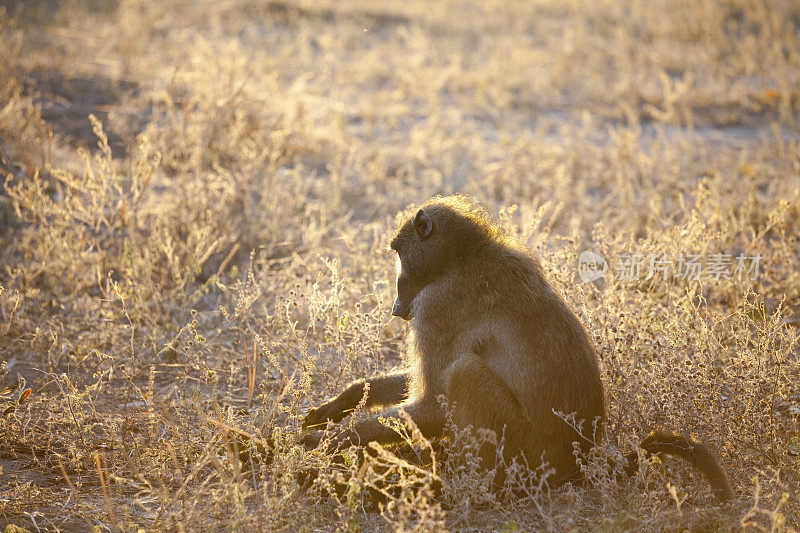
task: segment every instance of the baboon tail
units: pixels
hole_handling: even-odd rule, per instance
[[[652,431],[638,446],[645,451],[647,455],[654,455],[667,454],[682,458],[690,463],[696,470],[700,471],[709,483],[717,499],[723,502],[730,500],[733,495],[727,476],[713,452],[705,445],[686,436],[658,431]],[[638,453],[634,451],[626,455],[627,464],[626,471],[627,475],[633,475],[639,470]]]

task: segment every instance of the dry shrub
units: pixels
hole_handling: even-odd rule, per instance
[[[792,0],[643,2],[390,1],[373,8],[351,0],[312,2],[80,2],[9,2],[0,7],[0,413],[0,514],[2,521],[34,529],[331,530],[796,530],[800,517],[800,347],[800,177],[799,111],[800,13]],[[389,319],[394,261],[385,247],[396,213],[432,194],[473,194],[495,211],[504,227],[538,253],[549,277],[589,330],[600,354],[609,416],[603,432],[579,426],[597,446],[579,460],[587,481],[554,488],[546,463],[481,464],[479,449],[503,437],[469,428],[452,428],[449,443],[428,443],[412,426],[398,425],[405,447],[350,450],[342,461],[298,445],[302,414],[351,380],[401,367],[406,325]],[[621,457],[655,426],[687,433],[710,443],[729,470],[737,498],[727,507],[715,503],[705,482],[678,460],[644,461],[634,479],[618,475]],[[707,262],[719,253],[761,257],[758,276],[691,279],[617,270],[622,258],[694,255]],[[609,260],[604,280],[582,284],[575,268],[580,252],[591,249]],[[501,488],[491,486],[498,470],[507,473]]]

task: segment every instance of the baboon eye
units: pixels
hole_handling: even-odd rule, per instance
[[[421,208],[416,215],[414,221],[415,228],[418,235],[421,240],[427,239],[433,232],[433,221],[429,215]]]

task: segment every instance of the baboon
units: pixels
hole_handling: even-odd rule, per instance
[[[411,334],[406,361],[408,371],[356,381],[334,399],[307,413],[303,423],[305,445],[310,448],[319,444],[320,431],[308,431],[332,421],[339,422],[366,397],[364,408],[390,407],[381,413],[356,422],[351,430],[340,431],[334,439],[336,447],[375,441],[386,444],[399,440],[397,433],[380,422],[378,417],[395,418],[403,408],[428,439],[443,436],[447,415],[436,397],[445,396],[456,425],[490,429],[504,437],[504,457],[523,455],[532,466],[543,459],[555,470],[556,481],[579,478],[572,443],[577,440],[584,451],[592,444],[555,413],[574,414],[585,430],[602,423],[605,415],[604,393],[597,356],[583,325],[547,282],[536,256],[502,232],[483,208],[466,196],[432,197],[400,226],[390,245],[398,255],[397,295],[391,314],[410,322]],[[723,501],[733,496],[725,473],[707,446],[681,435],[653,432],[639,444],[646,454],[672,454],[687,460],[706,477],[717,497]],[[639,468],[636,450],[627,455],[625,469],[631,475]]]

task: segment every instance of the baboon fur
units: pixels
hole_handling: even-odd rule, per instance
[[[390,244],[399,257],[397,294],[392,313],[410,322],[411,332],[405,372],[356,381],[334,399],[309,412],[304,421],[306,446],[317,446],[321,434],[310,429],[341,420],[367,396],[365,408],[388,407],[386,411],[356,422],[352,430],[338,433],[338,446],[374,441],[389,443],[399,440],[398,434],[378,420],[398,416],[399,409],[404,409],[427,438],[443,436],[446,418],[438,397],[445,395],[456,425],[490,429],[504,438],[504,457],[524,456],[532,467],[544,459],[556,472],[555,480],[571,479],[578,475],[572,442],[578,442],[584,451],[592,444],[554,412],[574,414],[588,436],[605,418],[604,394],[597,356],[582,324],[544,277],[539,261],[529,250],[502,232],[483,208],[466,196],[432,197],[403,222]],[[724,470],[707,447],[682,435],[653,432],[639,446],[648,454],[666,453],[682,457],[703,473],[720,499],[725,500],[732,495]],[[632,474],[639,467],[636,451],[628,454],[626,470]]]

